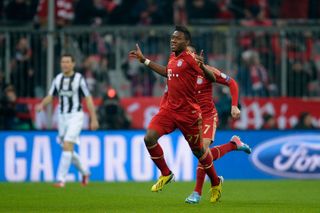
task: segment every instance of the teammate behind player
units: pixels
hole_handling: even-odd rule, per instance
[[[210,201],[215,202],[220,198],[221,192],[222,184],[215,171],[213,165],[211,152],[203,147],[202,136],[202,122],[201,111],[196,96],[197,85],[196,84],[197,76],[203,73],[192,56],[187,50],[187,46],[190,44],[191,38],[190,32],[184,27],[176,27],[171,37],[170,41],[172,53],[167,66],[164,70],[166,74],[168,90],[167,95],[167,101],[163,102],[158,113],[154,116],[149,125],[145,139],[145,143],[151,158],[160,170],[162,175],[158,179],[157,183],[152,186],[151,191],[156,192],[162,190],[165,184],[169,183],[174,177],[167,165],[163,155],[163,151],[158,141],[161,136],[173,132],[176,128],[180,129],[188,143],[194,155],[198,158],[209,178],[211,182],[211,194]],[[163,66],[157,64],[143,57],[140,57],[138,46],[136,50],[130,51],[129,56],[137,59],[154,70],[163,69]]]
[[[240,111],[238,107],[238,102],[239,96],[238,85],[234,79],[221,72],[217,69],[208,65],[205,65],[202,55],[203,55],[203,51],[201,51],[200,55],[196,55],[196,51],[194,47],[188,45],[188,50],[193,53],[196,60],[204,72],[204,76],[198,76],[197,82],[198,86],[197,96],[201,109],[203,117],[203,144],[205,148],[209,147],[211,143],[213,143],[215,136],[216,129],[218,124],[218,113],[212,98],[213,94],[212,85],[213,82],[224,85],[229,87],[232,99],[231,108],[231,115],[233,119],[238,119],[240,116]],[[210,150],[214,160],[218,159],[225,155],[225,154],[234,150],[243,151],[249,154],[251,153],[250,147],[246,144],[242,142],[238,136],[233,136],[229,142],[218,146],[212,147]],[[200,163],[197,168],[196,175],[196,185],[194,190],[191,195],[187,197],[185,201],[186,203],[195,204],[200,202],[202,191],[203,186],[205,179],[205,173],[203,168]],[[208,78],[204,78],[205,75]],[[205,67],[206,69],[202,68]]]
[[[58,125],[59,137],[63,150],[61,156],[57,174],[57,183],[53,186],[58,187],[64,187],[65,185],[66,178],[71,162],[77,168],[82,175],[82,185],[88,185],[89,173],[84,168],[80,160],[79,156],[74,150],[74,144],[79,144],[79,137],[83,124],[84,114],[82,110],[81,98],[85,96],[86,103],[88,108],[91,119],[90,126],[91,130],[95,130],[99,127],[92,98],[82,75],[74,71],[75,63],[73,56],[65,53],[61,58],[60,62],[62,73],[58,74],[53,81],[48,94],[37,107],[37,111],[41,111],[46,106],[53,101],[53,96],[57,94],[59,97],[59,119]]]

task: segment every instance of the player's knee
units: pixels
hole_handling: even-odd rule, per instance
[[[144,137],[145,146],[146,145],[148,147],[152,146],[156,143],[151,136],[147,135]]]
[[[199,149],[193,149],[192,151],[195,156],[199,159],[202,155],[201,154],[201,150]]]
[[[192,151],[193,153],[198,159],[202,157],[204,153],[204,149],[200,148],[193,148]]]
[[[155,131],[149,130],[148,129],[147,133],[144,138],[144,141],[147,147],[152,146],[156,144],[158,139],[158,135]]]
[[[212,141],[209,139],[203,139],[203,148],[205,149],[209,148],[210,145]]]
[[[74,149],[74,144],[70,142],[64,142],[63,146],[63,150],[66,151],[73,151]]]

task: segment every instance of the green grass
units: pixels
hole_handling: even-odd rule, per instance
[[[223,192],[221,201],[215,204],[209,203],[208,185],[206,185],[202,199],[200,204],[196,205],[185,204],[184,199],[192,191],[194,182],[180,182],[169,184],[162,192],[156,193],[151,193],[150,188],[152,183],[92,183],[87,187],[81,187],[79,183],[69,183],[66,188],[60,189],[53,188],[49,183],[0,183],[0,212],[164,212],[168,213],[175,212],[230,212],[234,213],[243,212],[291,212],[320,212],[320,181],[304,181],[283,180],[279,181],[226,181],[223,186]]]

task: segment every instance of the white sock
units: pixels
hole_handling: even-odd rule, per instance
[[[72,158],[72,152],[68,151],[63,151],[61,157],[58,169],[57,176],[57,180],[60,182],[65,182],[65,180],[69,170]]]
[[[74,166],[75,166],[82,175],[86,175],[88,174],[84,168],[82,163],[81,163],[79,155],[74,151],[72,155],[72,162]]]

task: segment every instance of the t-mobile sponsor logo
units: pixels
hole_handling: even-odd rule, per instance
[[[168,80],[171,80],[172,77],[179,77],[179,74],[176,74],[172,72],[172,69],[168,69],[168,74],[167,72]]]

